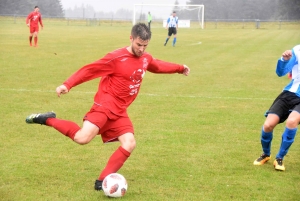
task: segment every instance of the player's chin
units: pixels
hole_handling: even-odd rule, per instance
[[[137,57],[141,57],[143,54],[143,52],[138,52],[135,54]]]

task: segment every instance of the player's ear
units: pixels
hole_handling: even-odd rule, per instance
[[[130,36],[130,38],[131,44],[133,42],[133,38],[131,34]]]

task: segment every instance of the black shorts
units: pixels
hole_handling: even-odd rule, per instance
[[[177,30],[176,27],[169,27],[168,32],[168,36],[171,36],[172,34],[176,35],[177,34]]]
[[[266,118],[268,115],[269,114],[274,114],[278,115],[280,119],[280,123],[284,122],[292,111],[298,111],[296,112],[300,113],[300,96],[299,98],[296,94],[289,91],[283,91],[274,101],[270,108],[265,114]]]

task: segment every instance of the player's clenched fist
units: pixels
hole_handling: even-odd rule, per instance
[[[66,86],[64,85],[60,85],[60,86],[56,88],[56,92],[59,98],[61,95],[61,94],[65,94],[68,93],[68,90]]]
[[[289,60],[292,56],[292,51],[290,50],[285,50],[287,51],[283,52],[282,56],[284,60]]]
[[[184,68],[183,75],[187,76],[187,74],[188,76],[190,72],[190,68],[188,66],[184,65]]]

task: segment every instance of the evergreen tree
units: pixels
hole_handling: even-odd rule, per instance
[[[280,18],[283,20],[300,20],[300,1],[298,0],[279,0],[279,7],[283,8],[281,9],[280,10]]]

